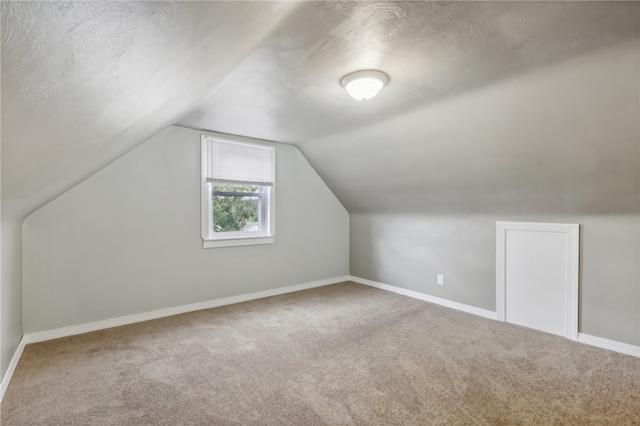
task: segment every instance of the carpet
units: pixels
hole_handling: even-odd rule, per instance
[[[561,424],[640,425],[640,359],[577,343],[560,337],[468,314],[350,282],[330,286],[27,345],[1,406],[2,425],[426,425],[448,424],[475,425]]]

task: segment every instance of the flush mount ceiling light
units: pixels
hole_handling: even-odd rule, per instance
[[[376,95],[389,80],[389,77],[383,72],[375,70],[361,70],[349,74],[342,78],[341,84],[352,97],[358,100],[366,100],[370,99]]]

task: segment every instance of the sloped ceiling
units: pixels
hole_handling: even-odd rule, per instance
[[[297,5],[292,3],[257,2],[106,2],[2,2],[2,180],[3,216],[25,216],[70,188],[164,128],[176,123],[183,114],[199,106],[233,68],[267,36]]]
[[[442,143],[404,152],[396,143],[415,144],[416,132],[425,131],[425,121],[416,112],[456,95],[466,93],[638,37],[638,3],[562,2],[157,2],[38,3],[14,2],[2,3],[2,182],[3,214],[24,216],[171,124],[298,144],[350,211],[412,210],[417,186],[405,185],[404,203],[392,198],[369,198],[371,182],[384,164],[375,152],[391,151],[394,164],[386,178],[390,191],[414,180],[416,152],[431,152],[435,158],[451,159],[452,146]],[[390,83],[373,101],[355,102],[340,88],[339,79],[350,71],[368,68],[382,69],[392,77]],[[420,189],[453,197],[459,187],[440,178]],[[440,166],[450,176],[463,171],[466,164],[454,161]],[[376,135],[386,135],[368,148],[362,142]],[[399,139],[396,126],[410,125]],[[441,121],[459,130],[460,121]],[[463,146],[469,156],[473,156],[473,144]]]
[[[179,123],[189,127],[213,129],[228,133],[237,133],[289,143],[300,143],[333,133],[365,127],[389,116],[399,115],[439,99],[480,87],[516,74],[609,45],[638,33],[637,7],[633,5],[568,2],[334,2],[305,4],[297,9],[235,68],[216,91],[201,107],[186,115]],[[358,69],[381,69],[391,76],[390,84],[371,102],[358,103],[349,97],[339,83],[343,76]]]

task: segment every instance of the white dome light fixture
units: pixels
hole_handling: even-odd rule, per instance
[[[341,84],[352,97],[358,100],[367,100],[372,98],[389,82],[389,77],[383,72],[375,70],[360,70],[349,74],[342,78]]]

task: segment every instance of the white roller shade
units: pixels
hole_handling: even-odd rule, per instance
[[[237,183],[264,186],[272,186],[275,178],[275,147],[236,142],[230,142],[212,138],[205,138],[206,166],[206,177],[208,181],[220,183]]]

